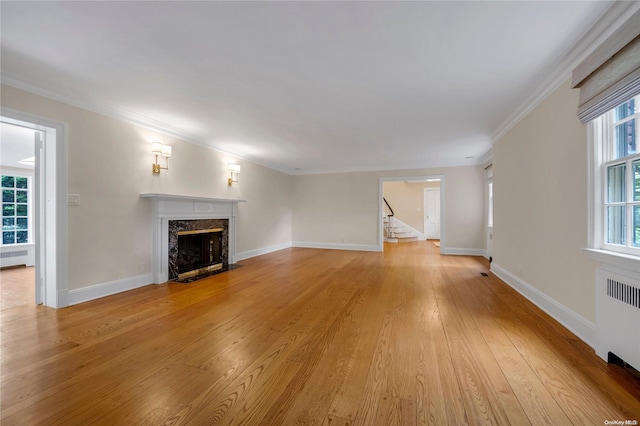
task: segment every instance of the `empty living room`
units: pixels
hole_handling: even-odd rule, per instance
[[[0,247],[0,424],[5,425],[294,425],[557,425],[637,425],[640,420],[640,23],[640,1],[358,1],[173,1],[69,2],[0,1],[0,169],[2,189],[2,239]]]

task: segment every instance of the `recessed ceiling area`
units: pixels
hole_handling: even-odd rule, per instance
[[[34,169],[34,164],[28,161],[34,157],[35,143],[35,130],[3,122],[0,122],[0,166],[27,169]]]
[[[477,164],[490,149],[495,134],[545,77],[606,11],[612,2],[589,1],[363,2],[75,2],[1,2],[1,70],[4,83],[82,107],[166,131],[190,141],[226,151],[291,174],[367,170],[402,169]]]

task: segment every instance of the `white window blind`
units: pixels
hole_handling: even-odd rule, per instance
[[[606,40],[573,71],[572,80],[572,87],[580,89],[580,97],[578,111],[578,118],[584,123],[592,120],[632,97],[640,94],[640,9],[638,9],[623,25]]]

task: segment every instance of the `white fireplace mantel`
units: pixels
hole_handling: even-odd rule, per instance
[[[228,264],[236,264],[236,246],[235,241],[236,229],[237,204],[247,200],[214,198],[156,193],[140,193],[141,198],[148,198],[152,200],[152,225],[153,229],[152,268],[154,283],[159,284],[168,281],[168,247],[169,243],[168,224],[170,220],[217,219],[229,219]]]

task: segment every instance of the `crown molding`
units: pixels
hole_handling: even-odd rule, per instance
[[[204,137],[186,132],[180,129],[137,113],[110,105],[76,100],[46,89],[25,82],[17,78],[2,73],[0,77],[2,84],[85,110],[169,136],[222,153],[289,175],[302,175],[385,171],[408,170],[418,170],[428,168],[438,168],[468,166],[479,165],[482,161],[437,163],[419,162],[386,167],[340,168],[327,168],[307,170],[295,170],[241,153],[219,147],[205,141]]]
[[[427,169],[440,169],[456,167],[477,167],[483,164],[479,159],[478,161],[468,162],[452,162],[438,163],[420,162],[408,164],[397,164],[393,166],[383,167],[362,167],[324,168],[304,170],[296,170],[289,174],[296,175],[308,175],[329,174],[352,173],[394,172],[415,171],[422,173]]]
[[[0,79],[2,84],[85,110],[89,111],[120,121],[124,122],[172,137],[209,149],[236,157],[243,160],[287,174],[293,174],[293,170],[241,153],[219,147],[207,142],[205,138],[199,135],[187,132],[181,129],[132,111],[116,107],[110,104],[85,101],[80,101],[26,82],[11,75],[1,74]]]
[[[479,160],[479,164],[481,164],[486,167],[489,166],[492,161],[493,157],[493,151],[491,147]]]
[[[605,40],[612,34],[632,15],[640,9],[640,1],[615,1],[603,15],[582,37],[562,58],[554,64],[549,72],[545,72],[543,77],[539,79],[534,89],[503,123],[491,137],[492,146],[545,99],[571,77],[572,71]]]

